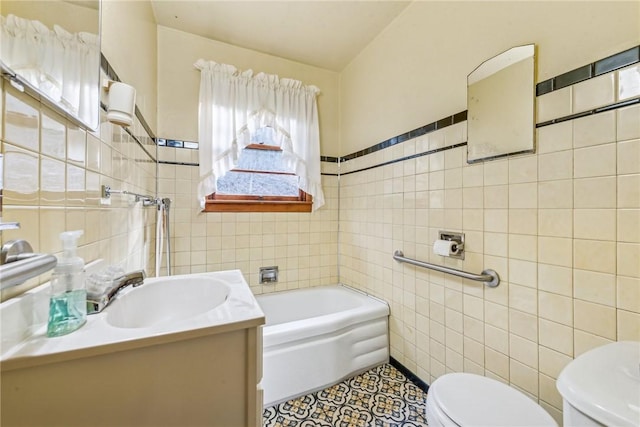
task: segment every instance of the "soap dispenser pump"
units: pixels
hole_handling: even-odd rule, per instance
[[[84,260],[76,255],[77,239],[83,234],[83,230],[77,230],[60,233],[63,249],[63,253],[54,270],[51,280],[51,292],[47,333],[48,337],[54,337],[64,335],[74,331],[81,327],[86,321],[86,292],[84,276]]]

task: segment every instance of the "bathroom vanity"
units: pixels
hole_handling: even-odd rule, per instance
[[[149,279],[142,286],[125,290],[102,312],[89,317],[86,325],[74,333],[56,338],[47,338],[44,324],[39,327],[40,310],[46,309],[47,284],[0,305],[2,321],[1,392],[1,410],[2,426],[56,425],[75,426],[179,426],[192,425],[225,426],[258,426],[262,424],[262,329],[265,317],[239,270]]]

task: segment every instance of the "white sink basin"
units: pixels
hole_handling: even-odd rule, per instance
[[[142,328],[154,326],[166,322],[175,322],[189,319],[213,309],[226,301],[229,295],[230,288],[221,280],[212,276],[192,276],[190,277],[170,277],[153,280],[137,287],[123,290],[105,310],[107,323],[117,328]]]
[[[117,351],[179,341],[188,337],[205,336],[263,324],[264,316],[240,270],[214,272],[146,279],[143,285],[123,289],[111,304],[100,313],[89,315],[86,324],[72,334],[53,338],[46,337],[46,323],[48,315],[49,284],[43,285],[17,297],[0,304],[0,364],[3,371],[44,364],[56,361],[69,360]]]

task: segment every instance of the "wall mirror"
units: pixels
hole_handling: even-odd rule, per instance
[[[468,77],[467,149],[468,163],[497,158],[509,155],[535,152],[535,46],[531,44],[512,48],[486,61],[476,68]]]
[[[59,0],[2,0],[0,4],[0,64],[2,73],[15,87],[28,93],[51,107],[76,124],[94,130],[99,126],[100,89],[100,0],[67,1]]]

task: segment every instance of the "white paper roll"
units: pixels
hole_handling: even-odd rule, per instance
[[[454,241],[444,240],[436,240],[433,246],[433,250],[436,255],[445,256],[451,256],[454,252],[453,247],[458,243]]]

